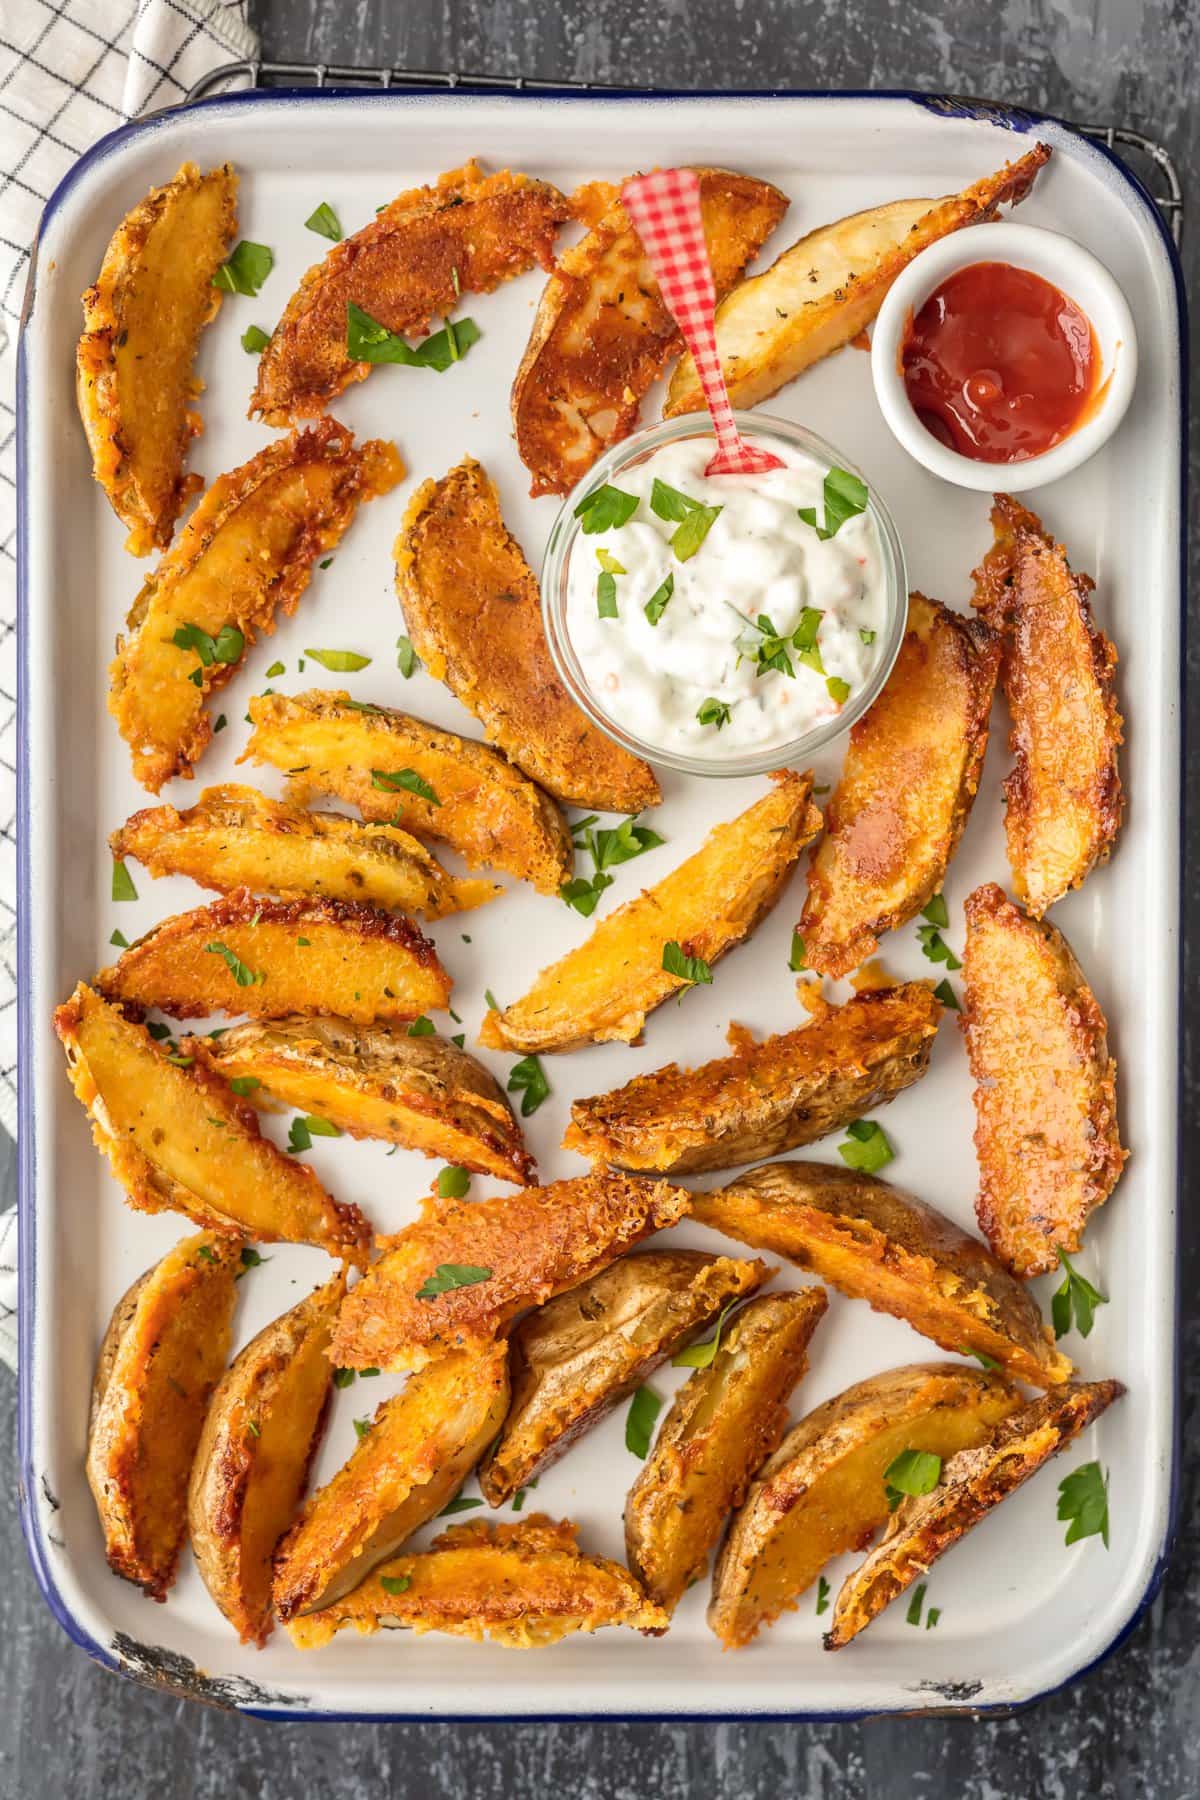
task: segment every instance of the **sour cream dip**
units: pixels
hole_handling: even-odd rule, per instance
[[[718,763],[783,749],[846,714],[857,714],[889,645],[889,565],[861,478],[770,434],[751,433],[751,440],[778,454],[785,467],[756,475],[705,475],[715,445],[710,434],[676,437],[585,488],[572,510],[580,525],[571,542],[564,580],[563,620],[579,678],[597,708],[633,739],[676,758]]]

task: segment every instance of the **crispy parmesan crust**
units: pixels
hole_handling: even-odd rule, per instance
[[[194,164],[185,163],[171,181],[153,190],[127,214],[109,244],[96,283],[83,294],[84,331],[77,348],[77,402],[93,460],[93,473],[129,534],[124,547],[138,557],[168,545],[181,508],[202,483],[199,475],[183,476],[183,465],[191,439],[203,429],[193,403],[202,386],[192,372],[200,334],[217,312],[223,296],[212,280],[237,235],[237,177],[228,163],[203,175]]]
[[[637,1041],[648,1013],[689,984],[662,968],[665,944],[676,941],[684,955],[698,957],[711,965],[745,939],[777,901],[801,850],[820,831],[821,815],[811,803],[811,772],[780,771],[773,774],[774,789],[736,818],[715,827],[701,848],[660,882],[601,919],[585,942],[539,974],[526,996],[503,1010],[489,1010],[482,1023],[479,1041],[492,1048],[532,1053],[567,1050],[586,1042]]]
[[[136,812],[108,840],[116,859],[135,858],[155,877],[183,873],[203,886],[225,893],[241,887],[290,899],[312,896],[363,902],[388,910],[406,910],[434,919],[488,902],[502,890],[483,880],[460,880],[450,875],[415,837],[391,825],[362,823],[339,814],[311,811],[266,797],[250,787],[228,784],[204,790],[197,804],[181,813],[169,804]]]
[[[1015,764],[1004,785],[1006,841],[1016,896],[1037,919],[1109,856],[1121,824],[1124,802],[1116,752],[1123,739],[1123,722],[1115,696],[1116,649],[1094,622],[1089,596],[1094,585],[1089,576],[1073,574],[1063,551],[1031,512],[1007,495],[997,494],[992,514],[995,543],[975,573],[974,606],[1004,640],[1001,677],[1010,716],[1009,745]]]
[[[824,1636],[825,1649],[836,1650],[850,1642],[893,1600],[996,1506],[1067,1445],[1125,1391],[1121,1383],[1112,1380],[1060,1386],[1003,1420],[985,1443],[958,1452],[943,1467],[939,1483],[928,1495],[904,1498],[891,1518],[884,1538],[842,1585],[835,1603],[831,1629]]]
[[[606,448],[629,435],[637,424],[640,401],[684,343],[674,318],[665,306],[639,239],[614,191],[606,209],[581,242],[563,252],[546,286],[512,391],[512,416],[519,454],[533,477],[532,494],[567,493]],[[723,169],[699,168],[701,203],[718,298],[740,277],[787,210],[787,197],[768,183]]]
[[[1077,1252],[1088,1216],[1110,1196],[1128,1157],[1119,1140],[1114,1061],[1109,1054],[1105,1017],[1064,937],[1051,924],[1029,920],[991,883],[967,897],[962,1027],[975,1088],[975,1144],[981,1173],[976,1215],[993,1252],[1016,1274],[1025,1278],[1057,1267],[1057,1248]]]
[[[879,1179],[837,1166],[792,1160],[752,1169],[721,1190],[693,1196],[694,1218],[740,1242],[792,1260],[852,1298],[866,1300],[873,1309],[899,1317],[946,1350],[988,1357],[1014,1379],[1044,1388],[1069,1380],[1073,1364],[1059,1352],[1031,1294],[986,1248],[936,1209]]]
[[[577,1546],[577,1526],[536,1513],[516,1524],[496,1525],[474,1521],[447,1529],[425,1553],[393,1559],[346,1599],[322,1611],[293,1621],[288,1630],[299,1649],[319,1648],[348,1625],[367,1636],[382,1628],[408,1628],[417,1632],[440,1631],[513,1649],[533,1649],[550,1645],[577,1631],[591,1632],[609,1625],[624,1625],[657,1636],[668,1627],[668,1615],[648,1601],[629,1572],[616,1562],[583,1554]]]
[[[624,1510],[627,1563],[652,1600],[672,1612],[688,1586],[701,1577],[730,1512],[742,1505],[750,1481],[784,1435],[788,1397],[807,1369],[807,1346],[829,1303],[823,1289],[811,1288],[805,1291],[766,1295],[751,1301],[728,1321],[710,1366],[695,1371],[678,1393],[660,1429],[652,1453],[630,1491]]]
[[[808,892],[799,924],[806,966],[822,976],[841,977],[873,955],[881,936],[912,918],[941,888],[949,860],[961,836],[977,790],[987,743],[989,717],[1000,654],[1000,639],[978,620],[969,621],[917,592],[909,600],[908,627],[895,665],[880,697],[852,729],[841,776],[826,808],[826,832],[811,854]]]
[[[1039,143],[1024,156],[958,194],[943,199],[894,202],[817,228],[788,249],[762,274],[740,283],[717,308],[716,324],[718,349],[733,405],[747,409],[762,402],[818,360],[849,343],[870,325],[894,279],[924,248],[953,231],[994,217],[999,206],[1022,201],[1051,152]],[[703,409],[703,398],[691,357],[685,354],[672,376],[665,412],[669,416]]]
[[[187,1039],[187,1048],[213,1065],[226,1079],[251,1077],[263,1085],[255,1091],[329,1120],[353,1137],[382,1139],[506,1181],[529,1184],[536,1180],[536,1165],[524,1146],[521,1130],[496,1080],[465,1050],[435,1034],[411,1037],[407,1027],[355,1026],[328,1016],[296,1016],[273,1023],[246,1022],[211,1040]]]
[[[858,993],[842,1007],[821,1006],[814,1021],[798,1030],[756,1042],[738,1036],[733,1054],[687,1071],[672,1063],[608,1093],[573,1102],[563,1146],[591,1159],[637,1170],[676,1174],[726,1168],[815,1141],[886,1102],[924,1075],[943,1009],[925,983],[913,983]]]
[[[342,1273],[269,1325],[243,1349],[218,1384],[206,1418],[189,1485],[188,1520],[193,1549],[205,1587],[243,1642],[264,1646],[272,1628],[272,1554],[299,1503],[324,1432],[333,1374],[326,1352],[336,1312],[346,1289]]]
[[[148,1596],[161,1602],[174,1581],[186,1525],[188,1479],[210,1395],[228,1355],[240,1244],[204,1233],[181,1242],[127,1292],[114,1310],[98,1359],[88,1429],[87,1475],[100,1517],[108,1562],[115,1573],[141,1586]]]
[[[197,1060],[179,1067],[143,1028],[82,983],[54,1016],[54,1028],[66,1051],[69,1079],[92,1124],[93,1138],[134,1208],[150,1212],[176,1210],[221,1234],[258,1240],[309,1243],[352,1261],[360,1260],[370,1235],[367,1221],[357,1207],[332,1201],[312,1170],[282,1154],[261,1133],[253,1109],[237,1100],[224,1080]]]
[[[278,1548],[275,1561],[274,1604],[282,1621],[330,1605],[359,1585],[376,1565],[398,1551],[410,1535],[451,1500],[503,1422],[509,1395],[506,1346],[499,1342],[474,1353],[456,1351],[414,1375],[399,1393],[379,1406],[351,1456],[327,1484],[312,1496]]]
[[[559,1458],[574,1442],[645,1381],[655,1368],[701,1333],[726,1307],[761,1284],[771,1273],[764,1264],[681,1250],[645,1252],[622,1258],[592,1280],[553,1299],[519,1323],[511,1339],[513,1400],[501,1433],[479,1469],[480,1488],[490,1505],[499,1507]]]
[[[488,1341],[519,1313],[593,1277],[641,1239],[676,1222],[687,1212],[691,1196],[677,1187],[611,1173],[596,1173],[486,1201],[426,1199],[420,1221],[395,1235],[376,1240],[384,1253],[349,1295],[340,1316],[332,1354],[345,1367],[417,1368],[457,1347],[473,1347]],[[418,1292],[446,1264],[489,1269],[486,1279],[422,1299]]]
[[[543,630],[538,582],[502,518],[496,488],[478,462],[468,457],[439,481],[425,481],[411,499],[395,547],[398,593],[415,649],[430,674],[444,683],[481,722],[487,735],[518,768],[561,800],[583,807],[635,814],[662,799],[651,767],[616,744],[586,718],[569,696],[553,664]]]
[[[289,796],[304,805],[313,794],[332,794],[355,807],[369,821],[394,823],[420,836],[447,842],[472,866],[486,864],[527,881],[542,893],[556,894],[573,867],[573,844],[566,820],[553,800],[494,750],[393,709],[356,707],[347,693],[314,690],[297,696],[258,695],[249,702],[253,731],[242,758],[271,764],[287,773]],[[375,780],[373,771],[386,776],[409,769],[435,790],[436,804],[406,789]]]
[[[410,919],[356,902],[331,899],[275,900],[257,898],[248,888],[240,888],[207,906],[170,917],[132,944],[115,964],[99,972],[96,985],[108,998],[163,1010],[178,1018],[199,1017],[218,1010],[270,1019],[306,1011],[335,1014],[356,1023],[406,1020],[447,1005],[452,985],[432,944]],[[240,981],[215,945],[221,945],[244,965],[252,978]]]
[[[354,303],[394,334],[425,336],[434,318],[456,311],[461,293],[486,293],[538,263],[549,269],[556,230],[571,215],[568,201],[550,184],[507,170],[485,176],[474,160],[441,176],[436,185],[402,192],[367,226],[335,246],[302,279],[262,355],[249,411],[271,426],[285,426],[291,418],[315,416],[351,383],[365,379],[373,365],[351,361],[347,353],[347,305]]]
[[[260,632],[273,633],[277,612],[292,613],[309,581],[313,563],[336,546],[361,502],[390,491],[404,474],[395,446],[376,439],[355,447],[353,434],[330,418],[266,446],[241,467],[216,479],[197,505],[178,540],[145,583],[133,605],[110,672],[109,708],[131,749],[135,776],[153,793],[175,774],[187,778],[213,735],[205,701],[228,682],[245,657],[204,665],[196,649],[175,644],[175,632],[194,625],[215,639],[224,627],[236,628],[250,647]]]

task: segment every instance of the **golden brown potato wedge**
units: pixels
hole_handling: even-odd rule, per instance
[[[739,1242],[788,1258],[853,1298],[866,1300],[874,1309],[902,1319],[944,1349],[988,1358],[1013,1379],[1044,1388],[1069,1380],[1073,1364],[1059,1352],[1031,1294],[987,1249],[936,1209],[877,1178],[835,1165],[793,1161],[761,1165],[720,1190],[694,1195],[693,1217]]]
[[[714,1573],[708,1623],[727,1648],[740,1647],[797,1602],[832,1557],[866,1545],[889,1516],[884,1474],[904,1449],[921,1449],[945,1457],[984,1441],[997,1423],[1021,1405],[1020,1393],[999,1375],[948,1364],[908,1365],[862,1381],[817,1408],[791,1430],[763,1468],[731,1526]]]
[[[187,1522],[188,1480],[210,1396],[228,1357],[241,1243],[204,1233],[181,1242],[132,1286],[116,1306],[101,1348],[93,1386],[88,1432],[87,1475],[100,1518],[108,1563],[115,1573],[141,1586],[148,1596],[161,1602],[173,1584]]]
[[[404,474],[395,446],[375,439],[356,447],[351,432],[330,419],[265,447],[241,467],[216,479],[197,505],[178,540],[144,584],[133,605],[110,672],[109,709],[131,750],[135,777],[155,794],[172,775],[187,778],[214,734],[205,702],[229,681],[259,631],[272,633],[277,612],[292,613],[308,583],[313,565],[339,541],[361,502],[388,492]]]
[[[143,1028],[82,983],[54,1016],[54,1027],[66,1051],[69,1078],[92,1123],[93,1138],[134,1208],[151,1212],[175,1209],[216,1232],[266,1241],[307,1242],[350,1260],[361,1260],[370,1236],[368,1223],[357,1207],[332,1201],[312,1170],[279,1152],[260,1132],[253,1109],[238,1100],[223,1080],[196,1061],[168,1053]]]
[[[892,1516],[883,1539],[844,1582],[835,1601],[831,1627],[824,1637],[825,1649],[835,1650],[850,1642],[888,1604],[995,1507],[1069,1443],[1126,1390],[1117,1381],[1065,1385],[1046,1394],[1004,1419],[983,1443],[959,1451],[944,1463],[938,1485],[928,1494],[904,1498]]]
[[[116,964],[99,972],[97,985],[106,996],[143,1007],[159,1007],[178,1018],[201,1016],[219,1010],[276,1019],[310,1009],[339,1015],[356,1023],[406,1020],[446,1006],[452,985],[431,943],[410,919],[355,902],[328,899],[263,901],[242,887],[210,905],[170,917],[128,947]]]
[[[486,293],[538,262],[549,269],[556,230],[570,215],[570,204],[550,184],[506,170],[486,176],[474,161],[440,176],[435,185],[402,192],[365,227],[334,246],[302,279],[262,355],[249,411],[271,426],[285,426],[291,418],[313,416],[352,383],[365,379],[373,364],[351,360],[347,347],[347,307],[353,303],[392,333],[422,337],[436,318],[456,311],[461,293]]]
[[[593,1279],[553,1299],[519,1323],[511,1339],[512,1404],[502,1430],[480,1468],[480,1489],[491,1506],[500,1506],[557,1459],[594,1424],[642,1384],[653,1370],[703,1331],[727,1305],[759,1286],[769,1273],[765,1265],[681,1250],[651,1251],[622,1258]]]
[[[762,274],[740,283],[716,309],[717,347],[733,405],[746,409],[761,403],[817,361],[852,341],[873,321],[892,282],[922,250],[953,231],[992,218],[1000,206],[1023,200],[1051,152],[1040,143],[1024,156],[952,197],[891,202],[817,228],[788,249]],[[668,416],[703,409],[703,399],[691,357],[684,355],[673,374],[665,410]]]
[[[312,895],[365,903],[388,910],[409,911],[434,919],[486,903],[502,891],[494,882],[453,878],[416,838],[392,825],[362,823],[339,814],[312,811],[270,799],[250,787],[228,784],[204,790],[197,804],[182,813],[168,805],[145,809],[131,816],[108,840],[114,858],[139,860],[154,877],[184,873],[201,885],[225,893],[241,887],[290,899]]]
[[[491,1074],[465,1050],[435,1034],[411,1036],[407,1026],[355,1026],[339,1018],[313,1015],[239,1025],[210,1040],[185,1039],[183,1044],[226,1078],[260,1083],[262,1094],[323,1118],[353,1137],[383,1139],[474,1171],[525,1185],[536,1179],[536,1165],[524,1146],[521,1131],[501,1090]]]
[[[540,892],[556,895],[573,868],[573,843],[565,818],[553,800],[494,750],[397,711],[353,702],[346,693],[312,691],[298,696],[255,696],[249,704],[254,728],[243,757],[271,764],[287,773],[289,797],[303,805],[313,794],[331,794],[356,807],[366,820],[391,823],[416,834],[446,842],[472,866],[485,864],[530,882]],[[421,787],[432,790],[433,800],[422,797]]]
[[[553,664],[543,629],[538,582],[502,518],[496,488],[480,465],[468,456],[440,481],[425,481],[412,497],[395,548],[398,592],[412,643],[430,675],[444,683],[481,722],[488,738],[523,772],[559,799],[582,807],[635,814],[662,799],[653,770],[594,726],[569,696]]]
[[[214,1391],[193,1467],[188,1494],[188,1526],[197,1563],[208,1592],[243,1641],[263,1647],[272,1629],[272,1556],[298,1505],[325,1428],[333,1371],[326,1354],[336,1313],[345,1291],[345,1275],[341,1273],[263,1330],[241,1351]]]
[[[652,1600],[671,1613],[686,1589],[702,1575],[730,1512],[741,1505],[751,1480],[784,1435],[789,1395],[807,1368],[807,1345],[828,1304],[823,1288],[765,1295],[751,1301],[728,1322],[710,1365],[698,1368],[679,1391],[661,1427],[653,1451],[628,1496],[625,1511],[625,1539],[628,1564]]]
[[[909,598],[907,631],[882,695],[852,728],[841,775],[826,808],[826,832],[811,854],[808,892],[799,924],[807,967],[824,976],[840,978],[875,953],[879,937],[911,919],[941,888],[947,867],[965,826],[980,781],[1001,644],[994,632],[915,592]]]
[[[418,1527],[438,1513],[455,1495],[503,1421],[509,1395],[506,1346],[497,1342],[477,1352],[452,1352],[412,1377],[399,1394],[381,1404],[352,1454],[331,1481],[311,1496],[278,1548],[275,1561],[274,1606],[282,1621],[330,1605],[359,1585],[379,1563],[392,1556]]]
[[[1005,783],[1005,831],[1016,896],[1037,919],[1109,856],[1120,828],[1124,803],[1117,756],[1124,726],[1115,695],[1116,649],[1094,622],[1089,596],[1094,585],[1089,576],[1073,574],[1062,546],[1054,541],[1034,514],[1007,495],[997,494],[992,514],[995,543],[975,573],[974,607],[1004,639],[1001,678],[1010,717],[1009,745],[1015,764]]]
[[[925,1073],[943,1008],[926,983],[862,991],[841,1007],[821,1004],[813,1021],[800,1029],[756,1042],[738,1033],[733,1054],[687,1071],[673,1064],[633,1079],[617,1090],[573,1102],[564,1144],[595,1162],[672,1175],[727,1168],[817,1140],[893,1098]]]
[[[618,199],[579,243],[564,252],[545,287],[512,392],[513,425],[519,454],[533,477],[532,493],[566,493],[609,446],[628,436],[637,424],[640,401],[684,342],[673,316],[665,305],[639,239]],[[722,297],[750,264],[787,209],[787,197],[766,182],[723,169],[700,168],[701,205],[717,295]]]
[[[669,1185],[608,1173],[594,1173],[486,1201],[426,1199],[420,1221],[391,1237],[376,1239],[384,1254],[346,1297],[331,1353],[343,1367],[417,1368],[454,1348],[485,1344],[520,1312],[591,1278],[645,1237],[678,1221],[688,1209],[690,1195]]]
[[[83,295],[84,331],[77,348],[77,401],[93,461],[93,473],[129,534],[124,547],[138,557],[169,544],[180,509],[203,484],[199,476],[184,477],[183,466],[191,438],[203,429],[193,403],[202,386],[192,374],[200,334],[220,307],[222,295],[212,279],[231,248],[237,229],[237,176],[228,163],[202,174],[194,164],[185,163],[170,182],[154,189],[127,214],[108,245],[97,281]]]
[[[1089,1214],[1110,1196],[1129,1154],[1120,1145],[1115,1084],[1116,1063],[1109,1053],[1105,1017],[1063,935],[1048,923],[1030,920],[991,883],[968,896],[963,974],[965,1007],[960,1021],[975,1084],[975,1142],[981,1177],[976,1209],[982,1231],[998,1259],[1023,1278],[1055,1269],[1059,1250],[1077,1252]]]
[[[649,1012],[690,984],[662,967],[667,944],[675,942],[685,956],[699,958],[709,966],[745,939],[778,899],[801,849],[820,830],[821,814],[811,803],[811,774],[782,771],[773,775],[774,789],[736,818],[714,828],[701,848],[656,885],[601,919],[585,942],[539,974],[526,996],[504,1009],[487,1012],[478,1041],[492,1048],[532,1053],[567,1050],[588,1042],[636,1041]]]
[[[319,1612],[293,1620],[287,1629],[299,1649],[319,1648],[348,1625],[366,1636],[382,1629],[410,1628],[418,1633],[440,1631],[513,1649],[536,1649],[552,1644],[577,1631],[591,1632],[609,1625],[625,1625],[654,1636],[667,1629],[668,1615],[648,1601],[629,1572],[619,1564],[579,1551],[576,1525],[535,1513],[515,1524],[492,1524],[474,1521],[447,1528],[426,1552],[394,1558],[348,1597]]]

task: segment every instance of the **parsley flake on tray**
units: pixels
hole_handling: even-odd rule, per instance
[[[243,239],[236,247],[227,260],[218,267],[212,278],[212,285],[225,291],[255,297],[273,268],[274,259],[272,251],[267,246]]]
[[[1059,1483],[1058,1520],[1070,1522],[1064,1541],[1068,1546],[1088,1536],[1099,1535],[1107,1550],[1109,1543],[1108,1476],[1097,1461],[1091,1461],[1069,1474]]]
[[[430,335],[414,348],[352,302],[347,303],[347,354],[354,361],[375,364],[392,363],[444,372],[455,362],[459,361],[481,336],[478,326],[469,318],[447,322],[441,330]]]
[[[492,1278],[492,1270],[487,1267],[465,1264],[439,1264],[433,1276],[428,1276],[417,1292],[417,1299],[431,1300],[456,1289],[479,1284]]]

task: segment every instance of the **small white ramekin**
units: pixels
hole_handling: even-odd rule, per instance
[[[1089,459],[1115,431],[1129,405],[1136,378],[1138,356],[1136,334],[1129,306],[1111,274],[1091,253],[1066,236],[1042,228],[1007,221],[972,226],[951,234],[918,254],[892,285],[878,314],[872,337],[871,362],[875,392],[884,417],[897,440],[924,467],[952,484],[975,490],[1021,492],[1055,481]],[[901,364],[902,343],[909,323],[937,287],[955,271],[982,262],[1002,262],[1041,276],[1073,300],[1091,321],[1101,360],[1098,398],[1085,422],[1059,443],[1040,455],[1007,463],[973,460],[945,446],[926,429],[915,413],[906,391]]]

